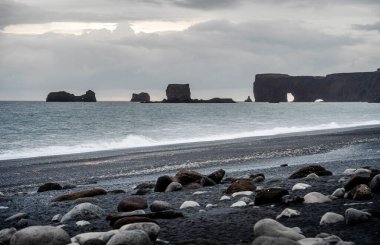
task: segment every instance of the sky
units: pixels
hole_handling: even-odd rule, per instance
[[[148,92],[153,100],[164,99],[167,83],[189,83],[193,98],[228,97],[240,101],[253,96],[253,84],[256,73],[284,73],[292,75],[323,75],[340,72],[373,71],[380,67],[380,0],[178,0],[0,0],[0,100],[44,100],[49,92],[64,90],[79,95],[90,89],[96,92],[97,99],[101,101],[117,100],[129,101],[133,92]]]

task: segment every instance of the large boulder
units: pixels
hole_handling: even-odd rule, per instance
[[[96,205],[89,203],[82,203],[77,205],[67,213],[63,216],[60,222],[65,223],[72,220],[76,221],[81,220],[88,220],[96,218],[99,218],[105,215],[105,211],[103,209]]]
[[[289,176],[289,179],[292,179],[303,178],[307,176],[312,173],[314,173],[319,176],[325,176],[332,175],[332,173],[321,166],[317,165],[311,165],[304,167],[296,171]]]
[[[107,193],[108,192],[103,189],[99,188],[95,188],[95,189],[81,191],[79,192],[75,192],[59,196],[52,200],[54,202],[59,202],[64,201],[75,200],[80,198],[97,196],[98,195],[106,195]]]
[[[64,91],[54,92],[49,93],[46,99],[46,102],[95,102],[97,101],[95,95],[95,94],[92,90],[88,90],[85,94],[80,96],[76,96],[73,94],[68,93]]]
[[[57,227],[49,226],[31,226],[18,231],[11,237],[10,245],[27,245],[25,244],[32,245],[65,245],[70,243],[70,236],[62,229]]]
[[[260,220],[255,224],[253,228],[255,238],[256,237],[262,236],[279,237],[283,237],[292,240],[296,241],[304,238],[306,237],[301,234],[301,230],[298,227],[292,228],[287,227],[276,221],[272,219],[267,218]]]
[[[253,180],[251,179],[236,179],[238,180],[234,180],[231,184],[225,191],[226,194],[231,194],[236,192],[247,191],[254,191],[256,190],[256,186]]]
[[[142,103],[150,102],[150,96],[149,94],[145,92],[142,92],[138,94],[134,93],[132,95],[131,102],[144,102]]]
[[[146,209],[148,206],[146,199],[145,199],[141,197],[135,196],[133,197],[129,197],[124,199],[120,201],[117,208],[119,212],[127,212],[137,210]]]
[[[204,175],[194,171],[186,170],[181,170],[177,172],[178,173],[174,176],[173,180],[179,183],[184,186],[194,183],[198,183],[202,185],[200,186],[212,186],[216,184],[212,179]]]
[[[190,88],[189,84],[169,84],[166,90],[167,102],[172,103],[187,103],[191,102],[191,95]]]
[[[286,189],[280,188],[267,188],[269,189],[265,189],[258,191],[255,200],[255,205],[259,205],[268,204],[274,203],[281,202],[283,196],[288,195],[289,193]]]

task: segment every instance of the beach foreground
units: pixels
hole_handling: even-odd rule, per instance
[[[256,237],[252,228],[257,222],[265,218],[275,219],[286,207],[301,212],[298,216],[280,218],[276,220],[288,227],[300,227],[305,237],[315,237],[321,233],[333,234],[345,241],[357,244],[376,244],[380,239],[380,224],[379,219],[380,197],[377,192],[363,199],[338,198],[322,203],[286,203],[279,201],[258,205],[254,202],[260,189],[279,187],[288,191],[290,195],[302,197],[311,192],[319,192],[329,197],[336,189],[344,187],[346,182],[354,175],[366,178],[377,173],[375,169],[380,169],[380,126],[338,131],[314,132],[265,138],[247,138],[238,140],[146,148],[135,150],[125,150],[19,160],[1,161],[0,189],[4,195],[0,199],[0,229],[15,227],[19,230],[27,226],[40,225],[62,225],[51,218],[57,214],[65,214],[80,203],[92,203],[104,210],[99,212],[97,217],[91,217],[89,225],[79,226],[75,223],[83,218],[75,218],[64,223],[63,229],[72,237],[85,232],[103,232],[113,230],[106,216],[116,211],[121,200],[135,195],[137,191],[134,187],[139,184],[146,183],[146,188],[140,188],[141,197],[146,200],[149,206],[156,200],[168,202],[176,212],[182,213],[183,217],[171,219],[154,219],[160,227],[157,244],[251,244]],[[223,182],[212,186],[195,185],[185,191],[171,192],[154,192],[153,189],[158,177],[166,175],[173,176],[181,169],[191,169],[206,175],[223,168],[226,172]],[[266,179],[255,183],[257,191],[236,196],[227,195],[230,199],[220,200],[233,179],[246,178],[262,172]],[[316,178],[287,179],[293,172],[311,164],[318,164],[333,174]],[[52,200],[64,194],[94,189],[101,188],[108,192],[101,195],[68,201],[54,202]],[[350,208],[369,211],[368,219],[347,224],[347,216],[345,212]],[[333,212],[344,216],[345,220],[332,224],[320,225],[321,217],[328,212]],[[39,186],[48,182],[54,182],[71,189],[36,192]],[[179,209],[185,201],[196,201],[200,206],[191,208]],[[308,189],[292,191],[293,186],[298,183],[310,184]],[[20,212],[27,214],[9,221],[4,221],[10,216]],[[230,207],[239,200],[247,204],[240,207]],[[197,238],[206,240],[196,243],[183,242]],[[150,213],[149,207],[145,207],[145,212]]]

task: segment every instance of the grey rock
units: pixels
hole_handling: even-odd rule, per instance
[[[72,242],[83,244],[90,240],[100,240],[104,242],[105,243],[107,243],[111,238],[113,236],[119,232],[118,230],[110,230],[112,231],[104,232],[90,232],[79,234],[72,238]]]
[[[4,220],[6,222],[15,221],[19,220],[23,218],[28,218],[28,214],[26,213],[21,212],[16,214],[15,214],[9,217]]]
[[[167,187],[165,190],[165,192],[170,192],[179,191],[183,189],[183,187],[180,183],[176,182],[171,182]]]
[[[60,222],[62,218],[62,215],[60,214],[56,214],[58,215],[54,215],[52,218],[52,222]]]
[[[337,189],[333,192],[331,196],[332,196],[339,199],[343,198],[345,194],[345,189],[343,188],[339,188]]]
[[[89,220],[95,218],[99,218],[105,215],[105,211],[103,209],[96,205],[89,203],[82,203],[77,205],[71,210],[62,217],[61,222],[61,223],[65,223],[72,220],[76,221],[81,220]]]
[[[16,229],[12,227],[13,228],[9,228],[1,230],[0,231],[0,245],[1,243],[8,244],[11,238],[16,232],[17,231]]]
[[[141,230],[147,233],[151,241],[155,241],[157,238],[159,234],[160,230],[160,226],[155,223],[151,222],[137,222],[139,223],[134,223],[125,225],[120,228],[120,232],[130,230]]]
[[[261,236],[260,236],[253,241],[251,245],[299,245],[301,244],[297,242],[288,238],[280,237]]]
[[[272,219],[266,218],[257,222],[254,226],[253,231],[254,229],[254,234],[256,237],[261,236],[282,237],[283,237],[296,241],[304,238],[306,237],[301,234],[301,230],[298,227],[292,228],[287,227],[276,221]]]
[[[157,212],[169,210],[173,209],[172,205],[169,203],[165,201],[163,201],[155,200],[155,202],[154,200],[150,206],[150,210],[153,212]]]
[[[248,197],[242,197],[237,201],[242,201],[246,203],[247,204],[251,203],[252,201],[253,200]]]
[[[370,187],[372,191],[372,192],[376,193],[380,193],[380,174],[378,174],[374,177],[373,178],[370,183]]]
[[[31,226],[16,232],[11,238],[10,245],[27,245],[25,244],[32,245],[64,245],[70,243],[70,238],[68,234],[62,229],[57,227],[49,226]]]
[[[345,212],[345,216],[346,224],[354,224],[366,222],[370,220],[371,218],[371,214],[367,212],[365,212],[352,208],[348,208]]]
[[[141,230],[126,230],[128,231],[123,231],[116,234],[107,242],[107,245],[121,245],[125,244],[142,245],[151,245],[151,241],[147,233]]]
[[[320,221],[320,225],[324,225],[331,224],[339,222],[343,222],[345,220],[343,215],[342,217],[342,215],[331,212],[327,212],[322,216]]]

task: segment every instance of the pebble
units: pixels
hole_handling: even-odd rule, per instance
[[[216,207],[219,205],[215,204],[208,204],[207,203],[206,208],[211,208]]]
[[[226,200],[230,200],[231,198],[229,196],[223,195],[220,199],[221,201]]]
[[[11,237],[10,245],[24,245],[29,244],[50,245],[63,245],[67,244],[71,242],[69,235],[61,228],[50,226],[31,226],[24,229],[18,231]]]
[[[122,226],[119,230],[120,232],[130,230],[141,230],[147,233],[151,241],[155,241],[157,238],[159,234],[160,230],[160,226],[155,223],[151,222],[142,222],[138,223],[129,224]]]
[[[194,207],[198,207],[200,206],[199,203],[198,203],[194,201],[185,201],[185,203],[184,201],[180,207],[180,209],[190,208]]]
[[[303,190],[311,187],[311,185],[303,183],[299,183],[295,184],[292,188],[292,191],[299,190]]]
[[[240,207],[247,206],[247,203],[243,201],[239,201],[234,203],[230,206],[233,207]]]
[[[299,216],[300,214],[300,212],[299,211],[288,208],[284,209],[276,218],[277,219],[279,219],[283,217],[288,217]]]
[[[141,230],[125,230],[127,231],[122,231],[118,233],[111,237],[111,238],[107,243],[107,245],[119,245],[123,244],[144,245],[151,245],[151,241],[147,233]]]
[[[250,196],[254,193],[251,191],[243,191],[239,192],[236,192],[232,194],[232,197],[234,197],[242,195],[246,196]]]
[[[255,224],[253,228],[254,232],[254,236],[258,237],[261,236],[282,237],[283,237],[296,241],[304,238],[306,237],[301,234],[301,230],[298,227],[292,228],[287,227],[276,221],[272,219],[266,218],[259,221]]]
[[[345,220],[344,216],[336,213],[331,212],[327,212],[322,216],[320,221],[320,225],[335,224],[333,223],[343,222]]]
[[[105,215],[105,211],[103,209],[96,205],[89,203],[82,203],[77,205],[67,213],[63,216],[60,222],[65,223],[72,220],[88,220],[90,219],[99,218]]]
[[[82,220],[81,221],[77,221],[76,224],[78,226],[83,227],[81,226],[86,226],[92,224],[88,221]]]
[[[320,203],[331,202],[332,200],[326,196],[318,192],[310,192],[304,196],[304,202],[305,204]]]

